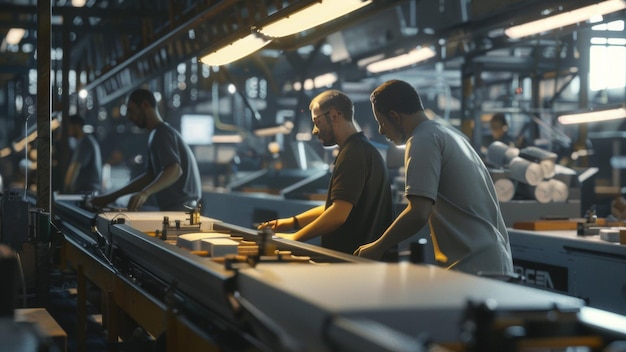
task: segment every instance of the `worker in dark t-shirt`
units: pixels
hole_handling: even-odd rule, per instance
[[[145,172],[117,191],[98,197],[94,197],[91,201],[95,207],[103,206],[114,201],[121,196],[133,193],[128,204],[128,210],[136,210],[141,208],[150,196],[154,195],[160,211],[184,211],[197,206],[201,196],[201,181],[196,160],[188,145],[184,142],[179,132],[162,120],[157,108],[153,93],[141,88],[131,93],[127,102],[128,118],[138,127],[148,129],[150,133],[148,140],[148,164]]]
[[[301,241],[305,241],[320,236],[322,247],[351,254],[361,245],[374,239],[392,223],[393,217],[392,195],[385,163],[381,155],[362,133],[358,131],[353,121],[354,109],[352,101],[342,92],[335,90],[328,90],[315,97],[309,107],[314,125],[313,132],[324,146],[339,146],[339,150],[336,158],[328,191],[326,203],[289,218],[272,220],[262,223],[259,228],[269,227],[276,231],[298,230],[294,234],[276,233],[279,237]],[[385,260],[393,260],[398,255],[393,249]]]
[[[65,177],[63,190],[65,193],[88,194],[96,194],[101,190],[102,178],[102,159],[99,145],[96,139],[92,134],[88,134],[84,132],[85,119],[78,115],[72,115],[67,118],[69,136],[68,140],[71,147],[73,144],[73,154]]]

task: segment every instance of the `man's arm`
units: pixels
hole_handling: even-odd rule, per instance
[[[153,179],[153,175],[149,172],[145,172],[120,189],[110,193],[101,196],[95,197],[91,199],[91,204],[96,207],[101,207],[113,202],[120,197],[128,194],[137,192],[141,190],[149,184]]]
[[[134,210],[140,208],[150,196],[174,184],[181,176],[183,172],[181,166],[177,163],[173,163],[166,167],[146,186],[130,198],[128,206],[128,210]]]
[[[80,163],[76,162],[71,162],[71,163],[68,168],[64,182],[64,191],[68,193],[70,193],[74,192],[74,186],[76,179],[78,175],[78,171],[81,167]]]
[[[347,201],[335,200],[329,207],[318,216],[313,219],[310,219],[308,212],[303,213],[298,216],[298,223],[305,226],[293,234],[277,234],[280,237],[301,241],[306,241],[311,239],[331,232],[340,227],[345,222],[353,207],[353,205]]]
[[[257,229],[269,228],[276,232],[277,231],[284,231],[297,230],[297,229],[305,226],[316,219],[318,217],[324,212],[325,205],[321,205],[310,209],[297,215],[287,218],[282,218],[270,220],[264,222],[258,225]],[[294,218],[297,218],[298,224],[295,223]]]
[[[431,199],[419,196],[407,196],[408,201],[408,205],[383,234],[376,241],[360,246],[354,253],[354,255],[372,259],[379,259],[388,248],[409,238],[419,231],[425,225],[426,225],[431,214],[433,202]]]

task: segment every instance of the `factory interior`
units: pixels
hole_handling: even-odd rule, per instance
[[[626,142],[626,0],[0,0],[0,273],[0,351],[456,351],[626,351]],[[395,261],[375,260],[327,248],[319,237],[303,241],[287,239],[260,225],[275,219],[292,219],[297,230],[297,215],[326,204],[339,147],[320,144],[311,100],[329,89],[344,92],[354,103],[354,123],[385,162],[395,217],[407,208],[405,149],[383,135],[369,97],[380,84],[395,79],[407,82],[420,94],[427,117],[461,134],[488,170],[508,236],[514,272],[471,274],[440,265],[428,224],[398,243]],[[140,209],[130,209],[135,196],[128,193],[103,206],[95,206],[98,197],[123,188],[155,163],[147,150],[153,136],[134,119],[129,95],[139,88],[153,92],[161,118],[181,135],[193,154],[200,178],[201,198],[183,211],[160,210],[156,196],[149,197]],[[92,135],[100,151],[98,191],[79,192],[67,187],[78,149],[70,117],[83,117],[82,135]],[[491,135],[496,114],[504,117],[508,144]]]

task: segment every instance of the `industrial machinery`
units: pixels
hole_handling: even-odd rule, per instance
[[[620,341],[626,341],[626,317],[586,307],[584,301],[577,298],[493,279],[444,270],[438,267],[408,263],[380,263],[325,249],[309,244],[276,238],[270,230],[256,231],[195,214],[193,210],[187,213],[107,211],[99,213],[84,209],[77,201],[56,200],[57,215],[67,242],[67,261],[80,272],[78,276],[94,282],[108,295],[107,330],[112,341],[117,341],[116,317],[128,315],[158,341],[163,339],[168,350],[208,350],[216,348],[226,351],[446,351],[524,350],[529,347],[563,348],[569,346],[584,346],[598,351]]]

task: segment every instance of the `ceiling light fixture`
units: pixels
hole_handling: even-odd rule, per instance
[[[559,123],[564,124],[574,124],[605,121],[626,118],[626,109],[623,104],[619,107],[605,108],[596,110],[578,113],[574,113],[565,115],[560,115],[558,118]]]
[[[505,33],[509,38],[516,39],[536,34],[563,27],[577,23],[586,21],[595,16],[600,16],[622,10],[626,8],[626,1],[622,0],[608,0],[592,5],[583,7],[570,11],[562,13],[526,23],[510,27],[505,30]]]
[[[207,55],[204,56],[199,60],[203,63],[210,66],[221,66],[238,60],[262,48],[271,42],[270,40],[262,38],[255,33],[249,35],[223,47]]]
[[[237,134],[230,134],[226,135],[214,135],[211,140],[213,144],[236,144],[241,143],[243,142],[243,138],[241,135]]]
[[[19,44],[19,43],[25,35],[26,34],[26,30],[22,28],[11,28],[8,32],[6,36],[6,43],[10,45],[15,45]]]
[[[275,136],[281,134],[290,134],[294,128],[294,124],[290,121],[287,121],[282,124],[270,127],[260,128],[253,131],[256,136],[262,137]]]
[[[371,73],[377,73],[405,67],[434,57],[436,53],[431,47],[423,47],[412,50],[408,53],[386,59],[372,63],[366,66],[366,70]]]
[[[266,36],[275,38],[287,36],[301,32],[333,20],[370,4],[373,0],[320,0],[312,2],[312,4],[288,16],[279,19],[273,22],[258,28],[259,32]]]

